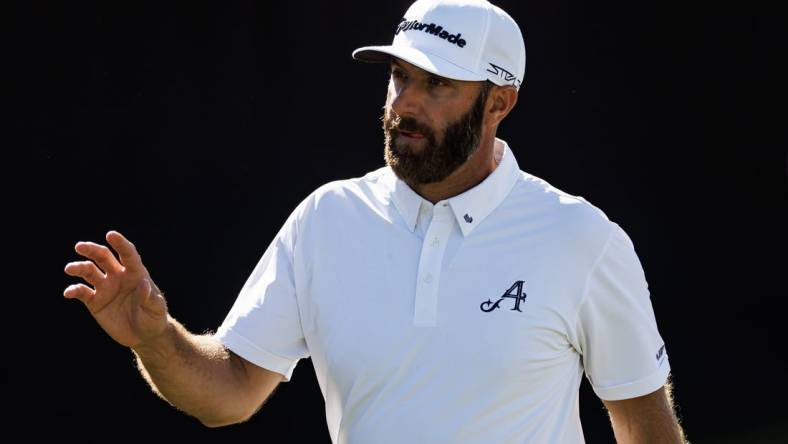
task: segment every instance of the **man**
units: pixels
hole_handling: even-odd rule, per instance
[[[497,127],[516,104],[525,69],[525,49],[519,27],[505,12],[483,0],[415,1],[397,27],[392,45],[360,48],[353,53],[358,60],[390,63],[391,74],[383,119],[386,167],[359,178],[325,184],[300,203],[271,243],[215,335],[192,335],[169,315],[163,294],[153,283],[134,246],[117,231],[105,237],[118,256],[105,246],[81,241],[75,250],[90,260],[68,264],[65,271],[90,283],[70,286],[64,296],[81,300],[111,337],[135,351],[141,372],[160,396],[211,427],[243,421],[253,415],[280,382],[289,379],[298,360],[311,355],[326,404],[326,416],[333,443],[545,443],[584,442],[578,412],[578,389],[584,371],[608,409],[619,442],[683,442],[666,387],[670,367],[655,321],[643,272],[630,240],[620,228],[584,199],[568,195],[520,169],[505,141],[496,138]]]

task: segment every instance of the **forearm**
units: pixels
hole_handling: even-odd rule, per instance
[[[243,369],[217,340],[210,336],[193,335],[174,319],[170,318],[169,324],[164,334],[150,343],[133,348],[139,369],[154,391],[173,406],[197,418],[206,425],[213,426],[236,422],[246,419],[257,407],[250,404],[254,401],[247,398],[243,375]]]
[[[604,401],[610,415],[611,422],[617,442],[621,444],[641,443],[650,444],[682,444],[686,443],[683,431],[675,414],[672,393],[672,385],[668,382],[664,387],[648,395],[620,401]]]
[[[617,443],[622,444],[683,444],[686,442],[682,430],[673,414],[669,411],[660,410],[649,413],[643,412],[643,416],[630,416],[628,420],[612,417],[611,420]]]

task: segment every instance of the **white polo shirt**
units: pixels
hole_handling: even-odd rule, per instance
[[[358,178],[329,183],[316,190],[295,209],[263,255],[216,335],[228,348],[249,361],[290,378],[297,361],[310,355],[325,399],[328,426],[333,443],[583,443],[577,395],[584,370],[599,398],[617,400],[648,394],[664,385],[670,369],[650,302],[646,279],[629,237],[586,200],[565,193],[521,170],[506,143],[496,138],[496,149],[504,156],[495,170],[478,186],[434,205],[419,196],[385,167]]]

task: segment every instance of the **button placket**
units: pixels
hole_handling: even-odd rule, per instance
[[[433,217],[423,241],[419,265],[415,299],[414,324],[422,326],[435,326],[437,321],[437,312],[440,275],[443,257],[449,234],[454,221],[450,209],[443,205],[435,205]]]

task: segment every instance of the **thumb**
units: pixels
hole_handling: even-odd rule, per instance
[[[142,309],[150,315],[157,317],[164,316],[167,312],[166,300],[156,286],[147,278],[143,278],[135,291],[135,297],[139,302]]]

